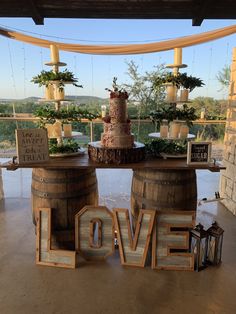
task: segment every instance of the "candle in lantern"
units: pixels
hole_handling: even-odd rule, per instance
[[[168,120],[164,119],[163,119],[161,124],[160,127],[160,137],[163,138],[167,138],[168,136]]]
[[[181,63],[182,65],[182,48],[174,48],[174,64],[180,65]]]
[[[45,89],[45,98],[46,100],[50,100],[54,99],[54,86],[50,84],[46,86]]]
[[[106,105],[102,105],[101,108],[101,115],[103,119],[106,115]]]
[[[177,120],[173,120],[171,123],[170,132],[170,137],[173,138],[178,138],[179,136],[179,135],[180,130],[181,122]]]
[[[202,108],[201,111],[200,115],[200,119],[205,119],[205,108]]]
[[[169,102],[174,102],[176,101],[177,93],[177,87],[173,85],[167,85],[166,88],[167,95],[166,96],[166,101]]]
[[[51,59],[52,63],[58,63],[59,61],[59,51],[57,46],[55,45],[50,45]]]
[[[180,127],[179,137],[182,139],[188,138],[187,137],[189,132],[189,128],[186,124],[182,124]]]
[[[72,125],[70,124],[63,124],[64,136],[67,137],[71,137],[72,135]]]
[[[55,90],[54,88],[54,99],[59,100],[64,100],[65,96],[65,92],[64,88],[59,88],[59,86],[56,86]]]
[[[212,238],[209,243],[208,256],[207,258],[208,260],[209,261],[213,263],[214,263],[215,246],[215,239]]]
[[[187,89],[182,89],[180,92],[180,101],[185,102],[189,101],[188,100],[189,94],[189,90]]]
[[[53,125],[53,131],[52,129],[53,136],[54,138],[58,138],[62,136],[62,128],[61,123],[60,121],[56,121]]]
[[[52,138],[53,136],[53,125],[51,124],[45,124],[45,128],[47,129],[48,134],[48,138]]]

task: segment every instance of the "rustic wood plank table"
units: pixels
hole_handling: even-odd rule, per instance
[[[94,162],[89,159],[87,154],[79,156],[58,158],[51,158],[46,162],[39,163],[19,164],[10,162],[2,164],[0,164],[0,168],[5,168],[8,170],[15,170],[19,168],[33,168],[56,169],[70,169],[105,168],[134,169],[132,170],[141,169],[145,169],[168,170],[189,170],[202,169],[209,170],[213,172],[218,172],[223,169],[226,169],[221,164],[217,163],[213,163],[202,165],[187,165],[185,158],[181,159],[166,159],[158,158],[150,160],[145,160],[137,163],[117,164],[110,164],[100,163]]]

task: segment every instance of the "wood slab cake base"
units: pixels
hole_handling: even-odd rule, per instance
[[[141,143],[137,142],[135,142],[133,147],[131,148],[109,148],[102,146],[101,145],[100,141],[98,142],[92,142],[88,144],[88,154],[90,159],[97,162],[109,164],[117,164],[132,163],[141,161],[145,159],[145,145]]]

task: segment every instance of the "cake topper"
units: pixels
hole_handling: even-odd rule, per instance
[[[127,92],[124,88],[119,88],[119,86],[117,84],[117,77],[114,77],[113,79],[112,88],[113,88],[112,90],[108,88],[106,88],[104,89],[110,92],[110,98],[121,98],[128,99],[129,96]]]

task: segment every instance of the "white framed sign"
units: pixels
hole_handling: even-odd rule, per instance
[[[210,142],[198,142],[190,141],[189,143],[188,141],[187,160],[187,164],[198,165],[202,164],[206,164],[210,163],[211,159],[211,155],[212,143]]]
[[[35,163],[40,162],[49,161],[49,153],[48,142],[47,129],[42,129],[37,128],[33,129],[15,129],[16,138],[17,158],[19,164]]]

